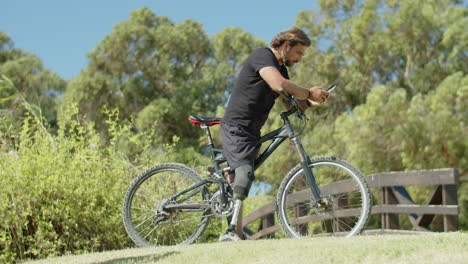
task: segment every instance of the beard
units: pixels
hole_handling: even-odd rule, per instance
[[[295,65],[296,63],[297,62],[293,62],[288,59],[286,59],[285,64],[287,67],[291,67]]]
[[[284,49],[281,54],[282,56],[283,63],[288,67],[291,67],[297,63],[288,59],[288,55],[289,53],[291,48],[290,47],[286,47],[288,48],[284,51]]]

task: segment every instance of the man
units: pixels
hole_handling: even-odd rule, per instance
[[[234,170],[236,175],[233,185],[235,204],[234,212],[228,229],[225,234],[221,235],[220,241],[233,241],[241,239],[234,232],[242,202],[248,195],[251,185],[255,178],[254,173],[254,162],[259,152],[260,147],[258,143],[261,128],[264,124],[277,98],[281,96],[279,90],[282,88],[297,98],[302,99],[301,106],[306,109],[313,105],[320,105],[328,99],[328,93],[320,87],[304,88],[290,81],[286,66],[290,67],[300,62],[310,44],[310,40],[302,30],[293,28],[278,34],[270,43],[270,48],[261,48],[252,52],[245,62],[238,77],[221,125],[221,137],[224,151],[230,168]]]

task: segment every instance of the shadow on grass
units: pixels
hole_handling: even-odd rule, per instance
[[[138,264],[149,263],[153,263],[171,255],[178,254],[180,253],[176,251],[169,251],[171,252],[166,252],[162,254],[151,255],[147,256],[139,256],[131,257],[119,258],[102,262],[96,262],[93,264]]]

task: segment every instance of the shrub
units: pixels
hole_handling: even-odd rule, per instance
[[[0,263],[12,263],[19,260],[41,258],[72,253],[80,253],[123,248],[133,245],[127,235],[123,226],[121,210],[124,194],[134,176],[144,168],[159,162],[176,161],[183,162],[189,160],[195,164],[199,158],[191,151],[175,151],[177,140],[175,136],[172,144],[154,144],[153,137],[154,132],[131,134],[131,124],[123,125],[116,110],[106,110],[109,140],[103,140],[92,124],[77,119],[77,107],[64,108],[66,119],[59,121],[59,129],[56,134],[50,134],[39,112],[24,101],[26,115],[23,119],[14,121],[20,123],[19,129],[8,132],[8,137],[15,136],[14,142],[5,147],[0,148],[0,184],[2,188],[0,198]],[[0,142],[11,142],[3,139]]]

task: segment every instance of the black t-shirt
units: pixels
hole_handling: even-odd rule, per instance
[[[259,74],[259,70],[265,67],[272,66],[277,68],[284,78],[289,79],[287,68],[283,65],[279,65],[275,56],[269,48],[261,48],[252,52],[245,62],[241,71],[238,77],[224,116],[223,122],[233,125],[240,126],[253,132],[258,133],[266,121],[275,101],[279,94],[273,90]]]

